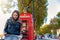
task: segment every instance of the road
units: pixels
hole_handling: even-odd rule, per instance
[[[59,40],[57,39],[36,39],[39,40]]]
[[[39,40],[60,40],[58,39],[36,39]],[[0,40],[4,40],[5,39],[0,39]]]

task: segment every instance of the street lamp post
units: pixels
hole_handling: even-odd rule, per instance
[[[34,15],[34,0],[32,0],[32,14],[34,17],[33,13]]]

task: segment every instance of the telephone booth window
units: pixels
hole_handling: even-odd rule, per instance
[[[22,27],[27,29],[27,20],[22,20]]]
[[[22,20],[22,26],[27,26],[27,21],[26,20]]]

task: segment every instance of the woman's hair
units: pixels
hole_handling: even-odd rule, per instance
[[[18,16],[18,18],[16,20],[20,19],[19,18],[19,11],[18,10],[14,10],[12,13],[12,17],[13,19],[13,15],[15,12]]]

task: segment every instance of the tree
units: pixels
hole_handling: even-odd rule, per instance
[[[47,15],[46,4],[47,0],[34,0],[34,12],[33,16],[34,20],[34,25],[36,26],[34,26],[37,33],[41,32],[40,31],[40,27],[43,23],[44,19]],[[18,0],[18,6],[20,13],[21,13],[24,7],[27,7],[27,4],[31,1],[31,3],[30,3],[28,11],[31,13],[32,13],[32,1],[31,0]]]
[[[58,28],[60,28],[60,13],[59,11],[57,15],[56,15],[58,19]]]
[[[60,17],[60,12],[58,12],[57,16]]]
[[[49,33],[51,34],[51,27],[48,27],[51,25],[48,24],[46,24],[40,28],[40,34],[44,34]]]
[[[4,13],[11,13],[12,9],[14,9],[17,4],[18,3],[13,0],[6,0],[6,2],[3,0],[2,0],[0,5],[1,9],[3,12]]]
[[[51,19],[50,24],[51,30],[53,30],[53,33],[56,34],[56,31],[59,27],[60,29],[59,25],[58,21],[59,23],[59,19],[55,17],[56,18]]]

